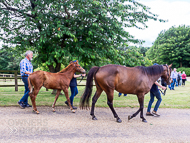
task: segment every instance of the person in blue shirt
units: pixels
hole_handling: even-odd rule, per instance
[[[24,82],[25,90],[23,97],[18,101],[19,106],[23,109],[26,107],[32,107],[32,106],[28,104],[28,98],[30,90],[29,91],[28,84],[28,78],[29,74],[33,73],[33,67],[31,62],[33,57],[33,52],[29,50],[27,52],[26,50],[25,57],[25,58],[21,60],[20,65],[20,72],[22,81]]]
[[[83,78],[86,74],[75,75],[77,74],[75,73],[73,78],[71,79],[70,84],[71,95],[70,98],[70,102],[73,109],[77,109],[77,107],[73,106],[73,102],[74,98],[78,93],[77,83],[77,79],[75,78],[83,76]],[[65,104],[69,106],[67,101],[65,101]],[[77,60],[73,61],[73,62],[77,62],[75,61]]]
[[[177,81],[177,78],[178,74],[176,70],[176,69],[175,67],[171,74],[171,77],[173,80],[172,84],[171,82],[170,90],[174,90],[174,87]]]
[[[149,116],[160,116],[157,112],[158,109],[162,100],[160,92],[158,88],[158,86],[164,90],[167,88],[164,86],[163,86],[156,81],[152,86],[150,90],[150,100],[148,106],[146,115]],[[153,111],[152,112],[151,114],[151,110],[150,112],[152,104],[154,101],[154,97],[156,97],[158,99],[155,106]],[[152,64],[155,65],[159,65],[156,63]]]

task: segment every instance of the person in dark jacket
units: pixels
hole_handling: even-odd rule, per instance
[[[77,82],[77,78],[76,80],[77,77],[86,76],[86,74],[75,75],[77,74],[75,73],[73,78],[71,79],[70,84],[71,95],[70,98],[70,102],[73,109],[77,109],[77,107],[73,106],[73,102],[74,98],[78,93]],[[69,106],[67,101],[65,101],[65,105],[66,104]],[[77,62],[75,61],[77,60],[73,61],[73,62]]]
[[[156,81],[152,86],[152,87],[150,91],[150,100],[148,106],[146,115],[149,116],[160,116],[157,112],[157,111],[162,100],[160,92],[158,88],[158,86],[164,90],[166,90],[166,88],[167,87],[163,86]],[[156,97],[158,99],[155,106],[153,111],[152,112],[151,114],[151,110],[150,112],[152,104],[154,101],[154,97]],[[159,65],[155,63],[155,64],[152,65]]]

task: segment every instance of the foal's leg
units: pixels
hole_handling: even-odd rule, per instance
[[[34,87],[33,92],[29,94],[32,102],[33,110],[35,112],[38,114],[39,114],[39,111],[37,111],[36,104],[35,99],[36,101],[37,93],[38,95],[40,88],[41,90],[41,87],[39,88]]]
[[[128,119],[128,120],[132,119],[134,117],[140,112],[141,112],[140,115],[140,119],[141,117],[142,121],[146,123],[147,122],[143,115],[144,101],[144,94],[140,94],[142,95],[137,95],[140,106],[139,110],[136,110],[138,111],[131,116],[129,114]]]
[[[92,116],[92,120],[97,120],[96,116],[94,114],[95,104],[100,96],[102,92],[102,89],[97,89],[97,90],[92,99],[92,103],[90,115]]]
[[[61,91],[62,90],[57,90],[57,91],[54,102],[53,103],[52,107],[52,111],[55,112],[55,105]]]
[[[110,90],[109,92],[106,92],[107,96],[107,101],[108,99],[107,103],[111,110],[114,116],[115,119],[116,117],[116,121],[119,123],[123,122],[122,121],[118,116],[113,106],[113,98],[114,90]]]
[[[74,114],[75,112],[75,111],[72,107],[70,101],[69,95],[68,92],[68,88],[64,88],[63,90],[65,94],[66,98],[70,108],[71,109]]]

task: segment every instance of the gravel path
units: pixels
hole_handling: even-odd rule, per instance
[[[0,126],[0,142],[11,142],[9,143],[18,142],[23,142],[27,143],[40,142],[75,142],[79,143],[90,142],[88,143],[105,142],[122,142],[152,142],[190,142],[190,109],[159,109],[160,117],[145,117],[149,123],[143,123],[140,118],[139,115],[128,122],[127,116],[137,111],[137,108],[116,108],[116,111],[121,119],[122,119],[122,123],[117,123],[114,118],[109,108],[96,108],[95,111],[96,117],[99,119],[96,121],[92,121],[89,114],[90,110],[82,110],[78,109],[76,113],[72,113],[67,107],[63,106],[64,107],[57,107],[55,113],[51,111],[51,107],[37,107],[41,114],[37,115],[32,112],[32,108],[21,109],[18,107],[0,107],[0,115],[1,119]]]

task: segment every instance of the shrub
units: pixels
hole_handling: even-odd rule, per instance
[[[177,68],[177,72],[181,71],[182,74],[183,72],[184,71],[186,72],[184,73],[188,76],[190,76],[190,68],[184,67],[179,67],[181,68]]]

